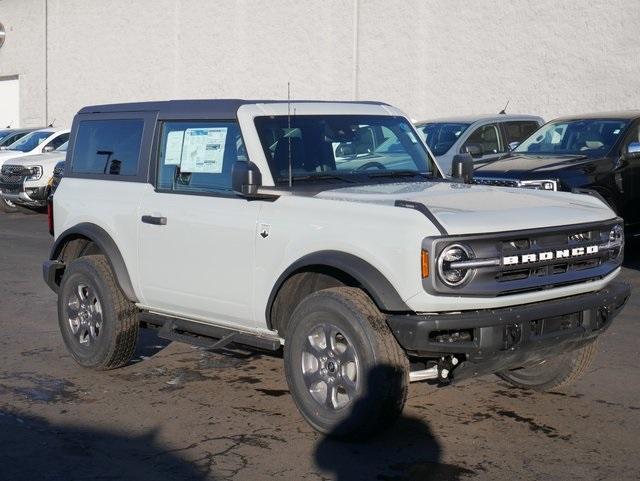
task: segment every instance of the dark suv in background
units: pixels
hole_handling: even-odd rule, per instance
[[[474,183],[549,190],[571,191],[592,194],[602,197],[618,215],[624,218],[627,231],[634,233],[640,225],[640,120],[640,111],[626,111],[565,117],[554,120],[541,127],[510,153],[496,160],[481,164],[474,172]]]

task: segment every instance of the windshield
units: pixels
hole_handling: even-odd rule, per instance
[[[468,123],[441,122],[437,123],[431,123],[421,124],[415,127],[422,136],[434,155],[437,156],[443,155],[447,152],[466,130],[471,125]]]
[[[395,172],[422,174],[433,174],[434,168],[426,150],[416,136],[410,123],[403,117],[350,115],[300,115],[296,116],[257,117],[255,123],[261,143],[275,182],[287,182],[290,163],[293,179],[338,176],[344,178],[356,174],[382,173],[391,175]]]
[[[46,131],[35,131],[26,135],[12,144],[8,146],[8,150],[16,150],[20,151],[25,152],[31,151],[50,136],[52,135],[52,132]]]
[[[591,157],[605,155],[612,147],[623,133],[630,121],[622,119],[589,119],[585,120],[557,121],[546,124],[521,143],[513,152],[531,154],[556,154],[585,155]]]

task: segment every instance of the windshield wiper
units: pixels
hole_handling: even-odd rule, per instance
[[[338,180],[350,183],[356,183],[357,181],[353,179],[346,177],[334,174],[325,174],[321,173],[319,174],[312,174],[300,176],[293,176],[293,182],[299,181],[318,180]],[[287,179],[280,178],[282,179],[278,179],[282,181],[287,181]]]
[[[413,171],[409,170],[387,171],[381,170],[383,171],[371,172],[366,173],[370,178],[391,177],[412,177],[419,176],[429,178],[433,176],[433,174],[426,172]]]

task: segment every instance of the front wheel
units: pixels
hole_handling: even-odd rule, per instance
[[[597,352],[597,342],[594,341],[583,348],[548,359],[534,365],[497,373],[498,376],[516,387],[541,391],[549,391],[566,387],[573,383],[585,373],[595,357]]]
[[[305,298],[294,311],[286,333],[284,358],[287,383],[298,409],[310,425],[320,432],[339,438],[360,438],[386,428],[400,415],[406,401],[409,369],[407,356],[397,343],[380,312],[364,292],[355,288],[339,287],[319,291]]]

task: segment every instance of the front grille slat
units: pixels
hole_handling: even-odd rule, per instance
[[[5,163],[0,171],[0,182],[4,184],[18,184],[18,185],[22,183],[27,174],[26,170],[23,166],[17,165],[6,165]]]

